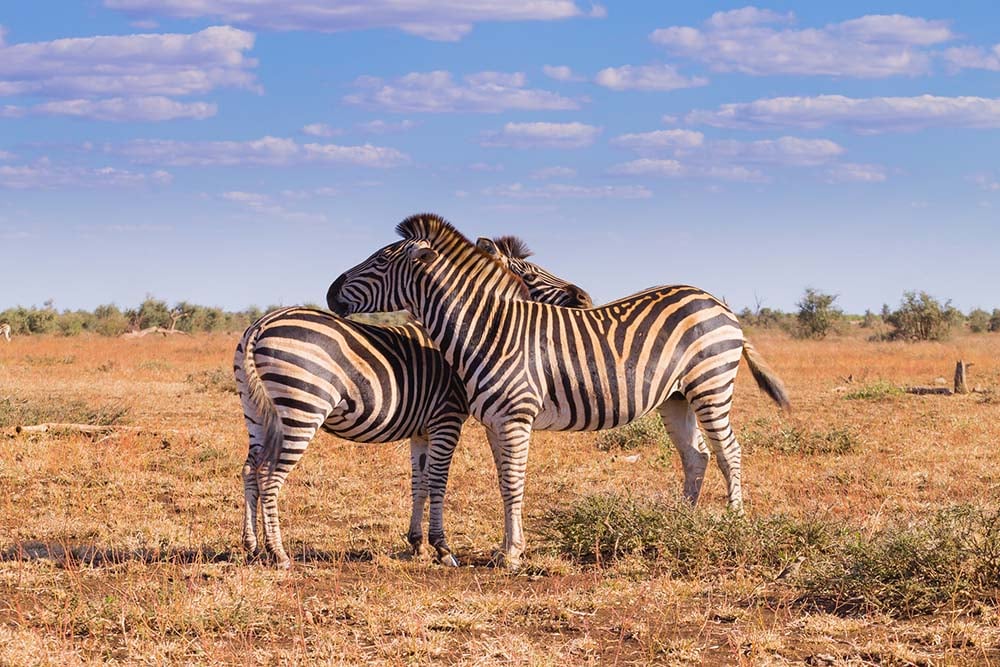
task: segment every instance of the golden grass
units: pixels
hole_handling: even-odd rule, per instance
[[[234,335],[138,339],[24,337],[0,346],[0,409],[7,418],[124,406],[124,423],[145,428],[98,436],[43,434],[0,439],[0,664],[466,664],[788,664],[830,655],[842,664],[979,664],[1000,659],[1000,618],[994,605],[902,621],[876,615],[844,619],[797,606],[789,587],[763,580],[758,568],[737,568],[701,578],[675,578],[640,558],[625,558],[605,567],[579,565],[542,549],[540,531],[547,511],[590,493],[627,490],[645,496],[677,495],[682,479],[676,454],[656,444],[628,451],[598,451],[596,434],[535,434],[527,487],[528,565],[515,576],[483,566],[503,527],[493,466],[481,427],[470,421],[455,459],[446,506],[446,529],[460,560],[477,565],[449,571],[424,559],[404,560],[409,481],[407,445],[359,445],[320,435],[280,496],[286,544],[297,563],[289,573],[244,563],[239,548],[242,490],[238,474],[247,448],[239,400],[217,378],[230,367]],[[753,516],[815,517],[874,530],[902,516],[918,516],[958,503],[995,502],[1000,479],[995,463],[1000,434],[1000,335],[965,336],[943,343],[867,343],[858,332],[830,341],[796,341],[766,331],[751,337],[788,386],[795,409],[783,415],[756,389],[745,368],[738,381],[734,425],[748,435],[851,433],[851,445],[837,453],[800,454],[781,447],[749,446],[743,462],[748,512]],[[846,392],[881,380],[896,385],[931,384],[950,375],[957,359],[973,362],[970,382],[994,393],[952,397],[896,395],[877,400],[845,400]],[[699,512],[721,513],[726,500],[721,476],[712,465]]]

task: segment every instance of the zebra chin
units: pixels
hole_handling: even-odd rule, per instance
[[[328,307],[332,312],[340,316],[346,316],[351,314],[349,306],[340,300],[340,296],[341,288],[346,279],[346,275],[340,275],[330,286],[327,292],[326,298]]]

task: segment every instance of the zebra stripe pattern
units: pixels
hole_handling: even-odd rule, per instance
[[[0,323],[0,336],[4,337],[7,343],[9,343],[11,339],[11,326],[7,323]]]
[[[437,215],[424,214],[405,219],[396,229],[404,239],[385,247],[334,281],[327,300],[341,314],[406,308],[420,320],[464,383],[473,415],[485,424],[498,471],[505,512],[505,529],[501,556],[514,568],[524,547],[521,514],[531,430],[597,430],[621,426],[657,409],[681,457],[685,478],[684,493],[691,502],[698,501],[711,449],[726,480],[729,508],[742,512],[741,450],[729,419],[736,373],[742,355],[760,387],[783,408],[789,403],[782,383],[745,338],[734,314],[719,300],[698,288],[682,285],[653,288],[597,308],[571,309],[525,301],[516,279]]]
[[[290,560],[283,547],[276,498],[286,479],[320,428],[345,439],[372,444],[411,438],[411,487],[413,503],[408,538],[415,552],[421,548],[424,505],[430,499],[428,538],[442,563],[458,565],[446,542],[443,526],[443,502],[451,457],[469,412],[465,390],[423,329],[417,324],[385,327],[351,321],[313,308],[290,307],[267,314],[248,328],[235,350],[234,371],[249,435],[249,451],[242,473],[245,497],[242,537],[245,549],[253,556],[261,555],[257,537],[258,505],[263,516],[264,552],[281,567],[290,567]],[[546,291],[566,301],[570,292]],[[574,292],[585,293],[572,285]]]

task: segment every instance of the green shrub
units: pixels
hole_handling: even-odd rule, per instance
[[[624,450],[631,450],[650,445],[667,442],[668,436],[659,414],[654,412],[621,427],[600,432],[597,438],[596,447],[601,451]]]
[[[796,426],[784,426],[767,432],[759,427],[752,427],[741,433],[739,440],[745,451],[750,452],[757,448],[792,455],[846,454],[856,451],[860,445],[857,434],[848,427],[834,428],[824,431],[810,431]]]
[[[842,320],[843,314],[841,310],[832,306],[837,296],[822,293],[812,288],[807,288],[801,301],[798,302],[797,327],[794,332],[796,337],[821,339],[831,333]]]
[[[960,321],[962,317],[960,312],[952,306],[950,300],[941,303],[925,292],[905,292],[899,309],[892,311],[887,305],[883,306],[883,319],[894,328],[889,337],[894,340],[942,340],[948,336],[952,327]]]
[[[973,333],[982,333],[989,330],[990,322],[990,314],[984,310],[977,308],[969,312],[967,319],[969,330]]]
[[[854,390],[847,393],[843,396],[847,400],[882,400],[901,395],[905,392],[901,388],[885,380],[877,380],[877,381],[863,385]]]

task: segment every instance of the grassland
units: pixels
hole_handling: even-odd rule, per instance
[[[528,563],[516,576],[485,565],[501,531],[501,504],[482,428],[470,421],[454,463],[445,513],[450,540],[464,566],[457,570],[403,557],[408,512],[408,452],[405,443],[363,446],[320,435],[281,494],[285,543],[297,561],[289,573],[245,562],[239,548],[242,489],[238,478],[246,447],[241,411],[228,379],[235,337],[218,334],[133,340],[34,336],[0,344],[0,591],[0,664],[535,664],[988,664],[1000,661],[1000,619],[996,596],[1000,564],[997,452],[1000,434],[1000,335],[962,336],[943,343],[868,343],[857,332],[829,341],[797,341],[762,331],[753,340],[789,386],[795,410],[781,415],[742,370],[733,420],[743,440],[747,520],[726,516],[722,477],[711,467],[701,505],[691,512],[678,501],[681,473],[677,455],[648,428],[637,438],[604,439],[598,434],[535,434],[527,490]],[[971,382],[985,391],[962,396],[912,396],[893,389],[948,377],[956,359],[972,362]],[[13,435],[14,425],[48,421],[82,421],[121,427],[99,434],[50,433]]]

